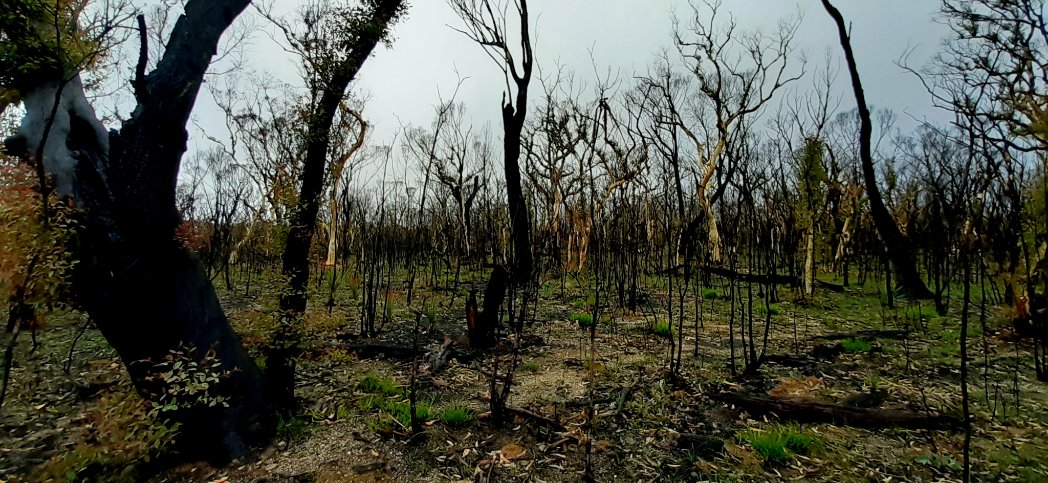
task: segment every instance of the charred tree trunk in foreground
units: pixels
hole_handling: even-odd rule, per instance
[[[78,73],[62,73],[28,93],[24,100],[27,112],[20,134],[6,144],[22,148],[20,155],[42,152],[44,165],[59,194],[75,202],[80,212],[73,294],[120,356],[139,394],[152,399],[171,388],[158,377],[156,364],[175,351],[191,351],[191,357],[200,360],[210,353],[220,363],[221,381],[214,393],[226,398],[228,408],[184,401],[172,416],[181,423],[182,449],[188,454],[222,462],[245,454],[248,444],[264,441],[272,434],[274,420],[258,368],[245,351],[227,319],[197,256],[184,250],[175,235],[181,221],[175,205],[175,190],[180,162],[188,137],[185,127],[203,79],[223,32],[250,2],[246,0],[190,0],[174,27],[164,55],[153,72],[136,80],[137,107],[119,130],[106,133],[87,100]]]

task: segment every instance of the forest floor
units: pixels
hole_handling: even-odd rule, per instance
[[[329,312],[326,290],[319,290],[307,315],[308,332],[297,391],[304,409],[298,417],[281,422],[278,439],[247,459],[219,469],[202,464],[169,465],[163,456],[169,438],[165,428],[150,418],[148,407],[133,395],[121,364],[95,329],[87,328],[70,354],[72,343],[85,324],[75,312],[53,315],[34,352],[28,336],[19,344],[7,399],[0,413],[0,481],[71,479],[179,481],[582,481],[589,461],[597,481],[960,481],[963,431],[892,427],[873,429],[778,419],[774,413],[758,415],[715,398],[726,391],[837,403],[869,402],[878,408],[961,415],[958,299],[947,317],[939,317],[928,307],[906,306],[886,310],[876,288],[850,288],[844,293],[818,292],[813,303],[798,303],[792,290],[780,288],[780,301],[767,307],[756,301],[755,315],[772,314],[767,360],[755,377],[733,376],[730,369],[729,306],[721,286],[692,291],[682,334],[684,353],[678,382],[668,383],[669,341],[656,325],[651,311],[606,311],[596,330],[594,359],[590,357],[590,331],[579,327],[576,314],[588,313],[593,300],[584,281],[548,282],[542,286],[534,325],[525,330],[508,405],[519,410],[506,425],[495,426],[487,409],[491,355],[464,362],[452,359],[444,369],[433,372],[423,356],[415,379],[420,411],[427,413],[423,433],[409,438],[403,422],[413,365],[412,357],[360,356],[357,349],[371,343],[412,347],[417,313],[421,316],[419,347],[438,346],[449,337],[457,351],[464,337],[464,290],[472,274],[458,287],[419,285],[411,312],[403,289],[388,292],[387,321],[375,339],[353,337],[360,332],[358,290],[350,280],[342,285]],[[1034,379],[1030,341],[1017,339],[1001,309],[989,309],[984,318],[975,307],[969,328],[973,479],[980,481],[1048,481],[1048,385]],[[258,351],[274,321],[275,293],[223,292],[224,306],[249,350]],[[906,337],[825,337],[864,330],[907,330]],[[652,288],[648,298],[665,324],[665,288]],[[703,313],[697,339],[693,303]]]

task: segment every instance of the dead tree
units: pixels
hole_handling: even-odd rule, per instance
[[[369,126],[360,113],[343,102],[340,106],[339,137],[350,136],[351,141],[349,145],[342,143],[341,150],[334,153],[329,169],[331,173],[331,193],[328,200],[329,218],[327,226],[328,244],[325,266],[335,267],[338,248],[339,195],[343,188],[343,175],[347,164],[362,149],[368,130]],[[355,136],[351,136],[351,128],[356,124],[357,132]]]
[[[514,260],[511,278],[514,284],[522,285],[530,282],[533,270],[533,256],[531,244],[531,226],[530,217],[523,192],[520,166],[521,140],[527,112],[528,88],[532,79],[534,61],[527,0],[515,0],[515,8],[520,28],[519,51],[520,57],[518,61],[507,37],[505,4],[494,4],[488,0],[451,0],[451,5],[464,24],[464,29],[459,31],[484,48],[485,53],[495,61],[505,75],[506,85],[502,106],[504,161],[504,167],[514,252]]]
[[[708,241],[713,262],[721,262],[720,236],[713,207],[717,194],[711,193],[714,179],[721,174],[729,145],[740,137],[737,132],[769,103],[777,92],[803,75],[803,68],[796,74],[791,69],[795,35],[799,26],[797,21],[781,23],[778,31],[771,35],[736,32],[735,19],[729,18],[724,28],[717,26],[720,3],[705,2],[709,12],[703,12],[693,3],[691,24],[685,29],[674,25],[674,39],[681,59],[694,79],[699,96],[693,97],[698,105],[688,105],[670,112],[671,119],[693,144],[700,170],[696,194],[708,232]]]
[[[899,287],[915,299],[935,299],[938,308],[942,310],[940,301],[927,287],[922,279],[917,267],[914,250],[910,241],[901,231],[886,206],[877,182],[876,172],[873,165],[871,141],[873,127],[870,112],[857,68],[857,64],[850,42],[850,37],[842,15],[828,0],[822,0],[823,5],[836,24],[841,45],[844,51],[860,118],[860,155],[862,172],[869,201],[871,215],[884,244],[897,276]]]
[[[280,321],[267,355],[267,378],[277,410],[288,411],[295,409],[294,389],[295,359],[301,339],[301,319],[306,309],[309,274],[309,252],[315,230],[328,167],[328,157],[331,141],[331,129],[339,106],[345,97],[348,86],[378,43],[386,38],[391,27],[403,10],[402,0],[368,0],[359,8],[331,8],[316,7],[305,12],[305,31],[299,34],[279,23],[292,47],[304,60],[309,75],[307,81],[311,97],[315,101],[306,118],[306,145],[298,201],[290,217],[290,226],[282,259],[282,273],[288,286],[281,294],[279,303]]]

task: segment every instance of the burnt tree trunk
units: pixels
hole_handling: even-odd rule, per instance
[[[45,168],[59,195],[74,202],[79,211],[73,291],[77,304],[86,311],[121,358],[139,394],[151,398],[168,388],[156,378],[156,364],[172,351],[192,349],[192,356],[201,360],[209,351],[221,364],[222,377],[217,392],[227,398],[228,407],[213,407],[187,400],[173,416],[181,425],[180,441],[184,452],[222,462],[246,453],[247,445],[270,437],[274,424],[273,412],[263,389],[261,374],[229,324],[213,288],[197,256],[184,250],[175,235],[181,221],[175,205],[175,186],[188,135],[185,127],[206,71],[224,31],[248,4],[249,0],[190,0],[173,28],[165,53],[154,71],[136,81],[137,107],[118,131],[106,132],[88,103],[78,73],[60,73],[27,94],[24,100],[27,112],[18,136],[5,143],[24,154],[42,152]]]
[[[840,12],[827,0],[822,0],[823,5],[837,25],[841,45],[844,50],[860,117],[860,152],[862,173],[869,201],[872,218],[879,234],[883,240],[898,280],[898,286],[912,297],[920,299],[935,299],[937,307],[941,308],[938,298],[927,288],[918,271],[913,246],[908,238],[902,233],[884,202],[877,183],[871,150],[872,122],[845,22]]]
[[[524,284],[530,281],[533,269],[533,257],[531,243],[531,234],[530,217],[523,193],[519,164],[521,149],[521,137],[527,109],[527,90],[531,75],[531,67],[530,56],[525,56],[524,76],[517,78],[517,92],[515,105],[507,101],[503,106],[502,113],[504,128],[504,167],[514,249],[514,259],[512,278],[515,284]]]
[[[320,98],[309,117],[307,134],[308,138],[298,202],[290,218],[290,228],[282,258],[282,272],[288,286],[281,294],[279,303],[280,326],[267,356],[267,379],[273,400],[279,411],[286,412],[295,410],[294,388],[295,356],[299,350],[301,326],[300,321],[307,305],[309,274],[309,252],[314,233],[325,182],[331,127],[339,104],[344,98],[346,89],[375,47],[385,36],[388,28],[401,9],[402,0],[380,0],[372,13],[370,28],[363,28],[340,62],[331,72],[331,77],[324,80]]]

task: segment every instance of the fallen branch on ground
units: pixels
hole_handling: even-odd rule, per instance
[[[859,330],[859,331],[848,333],[834,333],[816,336],[811,339],[826,340],[841,340],[857,338],[876,338],[900,340],[906,338],[911,332],[904,330]]]
[[[800,422],[824,422],[865,428],[898,427],[909,429],[960,429],[964,423],[958,418],[933,412],[922,412],[899,409],[874,409],[850,407],[836,404],[826,403],[804,398],[784,398],[733,392],[723,392],[710,395],[713,399],[738,406],[753,414],[772,414],[781,419],[792,420]]]

